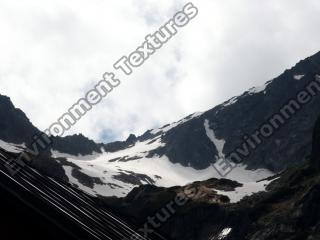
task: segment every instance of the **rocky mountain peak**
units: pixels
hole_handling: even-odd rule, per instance
[[[29,142],[33,141],[32,137],[40,131],[35,127],[33,125],[27,117],[24,112],[19,109],[15,108],[10,98],[6,96],[0,95],[0,139],[10,142],[18,144]]]

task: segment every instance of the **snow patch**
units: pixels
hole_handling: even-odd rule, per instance
[[[223,102],[222,106],[226,107],[231,105],[237,102],[238,101],[238,97],[234,97],[232,98],[224,103]]]
[[[224,228],[221,232],[218,237],[218,240],[223,240],[224,239],[231,233],[232,229],[233,228]]]
[[[249,94],[260,93],[260,92],[264,92],[265,95],[266,91],[266,87],[272,82],[270,81],[267,82],[263,85],[262,86],[254,87],[250,89],[249,90]]]
[[[158,136],[152,139],[144,141],[139,141],[126,149],[115,152],[109,152],[97,153],[86,156],[75,156],[61,153],[57,151],[52,151],[53,157],[63,157],[80,168],[80,171],[88,176],[101,179],[102,184],[94,184],[93,188],[86,187],[77,179],[72,176],[72,167],[63,165],[70,182],[89,194],[105,196],[113,196],[122,197],[126,195],[138,184],[133,182],[128,182],[126,178],[132,179],[137,179],[140,184],[148,184],[153,183],[157,186],[162,187],[183,186],[196,181],[203,181],[212,178],[222,178],[210,165],[207,169],[197,170],[191,167],[185,167],[178,163],[171,163],[167,156],[150,155],[150,151],[154,150],[165,145],[161,141],[161,137]],[[264,190],[263,183],[256,183],[256,181],[272,176],[273,173],[265,169],[251,170],[247,170],[245,165],[237,165],[232,172],[228,174],[228,178],[244,184],[244,187],[236,189],[234,192],[219,192],[219,194],[226,195],[234,202],[253,192]],[[208,137],[217,148],[219,158],[224,158],[223,149],[225,141],[217,139],[214,132],[209,125],[209,120],[204,120],[204,126]]]
[[[123,186],[126,185],[122,183],[120,187],[114,187],[118,185],[116,185],[100,184],[94,184],[94,187],[92,188],[86,186],[81,183],[80,182],[77,178],[73,177],[72,174],[73,168],[69,166],[63,166],[63,167],[68,178],[70,183],[79,189],[91,195],[95,196],[99,195],[106,196],[112,196],[123,197],[128,193],[122,189],[129,186]],[[89,174],[85,171],[81,170],[81,172],[82,172],[88,175]]]
[[[19,153],[24,152],[22,151],[26,148],[25,144],[18,144],[8,143],[1,140],[0,141],[0,148],[1,148],[9,152],[14,153]]]
[[[293,78],[298,81],[302,79],[305,75],[304,74],[300,74],[298,75],[294,75]]]
[[[97,177],[105,184],[111,184],[123,187],[117,191],[111,190],[107,185],[103,185],[105,189],[95,189],[96,192],[104,196],[122,196],[130,192],[136,185],[130,184],[114,178],[114,176],[117,176],[122,173],[128,173],[132,172],[136,174],[143,174],[150,178],[154,181],[156,186],[169,187],[180,185],[181,186],[196,181],[202,181],[214,177],[214,170],[210,167],[204,170],[196,170],[190,167],[185,167],[179,164],[171,163],[166,156],[149,158],[144,157],[140,159],[123,162],[113,162],[107,161],[108,157],[106,154],[102,154],[96,159],[91,161],[72,159],[66,159],[70,162],[80,167],[82,172],[91,177]],[[72,182],[78,185],[80,184],[71,178],[71,182]],[[145,184],[149,183],[146,181],[141,181]],[[85,188],[82,190],[86,191],[89,189]],[[92,189],[88,191],[92,193]]]
[[[243,197],[252,195],[254,193],[262,191],[265,191],[265,187],[270,182],[266,181],[256,182],[258,181],[274,175],[271,171],[265,169],[249,170],[246,169],[246,165],[238,164],[227,176],[228,179],[236,181],[243,184],[243,186],[235,189],[235,191],[227,192],[216,190],[218,194],[225,195],[230,198],[231,204],[240,201]],[[225,140],[221,139],[217,139],[217,138],[214,132],[210,127],[209,120],[205,118],[204,125],[205,129],[208,137],[212,142],[215,146],[218,152],[218,159],[225,159],[225,155],[223,153],[223,149],[225,144]],[[220,176],[216,178],[221,178]]]
[[[120,197],[125,195],[138,185],[127,183],[116,177],[122,174],[130,175],[130,173],[145,175],[154,181],[156,186],[169,187],[180,185],[181,186],[196,181],[202,181],[216,176],[211,166],[203,170],[196,170],[191,167],[185,167],[180,164],[174,164],[165,156],[154,156],[152,157],[148,156],[149,152],[164,145],[159,137],[154,139],[142,142],[138,142],[131,147],[117,152],[105,152],[101,154],[90,155],[86,157],[88,158],[62,154],[56,151],[51,153],[56,157],[65,157],[70,162],[78,166],[84,174],[93,177],[98,177],[105,185],[95,185],[94,189],[91,189],[80,184],[78,180],[69,175],[70,182],[78,186],[83,190],[92,194],[98,194],[104,196],[116,196]],[[142,184],[149,184],[148,180],[140,179]],[[130,160],[125,160],[129,158],[133,158]],[[69,171],[67,166],[66,171]],[[113,189],[109,186],[114,186]]]
[[[225,158],[224,154],[223,153],[223,149],[225,144],[225,140],[221,139],[219,141],[215,135],[214,131],[211,128],[210,130],[209,120],[207,119],[205,119],[204,124],[204,128],[205,126],[206,133],[208,137],[215,146],[218,152],[218,157],[221,158]]]
[[[86,161],[93,160],[100,154],[98,153],[94,153],[90,155],[84,155],[84,156],[80,154],[78,155],[73,155],[65,153],[62,153],[56,150],[51,150],[51,154],[53,158],[70,158],[82,160],[88,160]]]
[[[247,182],[243,183],[243,186],[241,187],[236,188],[234,191],[224,191],[214,190],[220,195],[224,195],[229,197],[230,198],[230,202],[233,203],[239,202],[240,200],[247,196],[251,196],[252,194],[264,191],[266,191],[266,186],[270,183],[276,179],[271,179],[273,180],[267,180],[256,182]]]
[[[129,175],[132,174],[140,174],[148,179],[140,179],[141,184],[149,184],[150,178],[156,186],[162,187],[183,186],[196,181],[203,181],[212,178],[222,178],[211,166],[206,169],[201,170],[197,170],[191,167],[185,167],[180,164],[175,164],[170,161],[167,156],[149,156],[149,151],[153,150],[164,145],[161,141],[160,137],[146,141],[138,142],[129,148],[116,152],[106,152],[99,154],[90,155],[85,157],[67,155],[54,151],[55,156],[64,156],[70,162],[78,166],[81,172],[89,176],[99,178],[104,184],[95,184],[93,189],[84,186],[76,179],[70,175],[71,173],[70,167],[64,166],[71,183],[75,184],[82,190],[94,195],[111,196],[115,196],[122,197],[129,193],[136,185],[126,182],[116,176],[123,174]],[[263,169],[253,171],[247,170],[245,165],[238,165],[228,176],[229,179],[237,181],[241,183],[254,182],[268,177],[274,175],[270,171]],[[208,130],[208,135],[217,143],[220,154],[222,157],[223,141],[215,139],[213,131],[209,127],[209,122],[205,122]]]

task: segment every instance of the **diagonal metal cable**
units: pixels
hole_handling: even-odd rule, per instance
[[[125,237],[130,239],[132,235],[139,236],[135,231],[122,221],[110,213],[109,213],[104,210],[98,209],[92,205],[94,203],[88,196],[82,195],[73,189],[62,184],[51,178],[44,176],[35,170],[26,166],[26,168],[22,169],[17,177],[13,177],[3,171],[0,172],[8,177],[26,190],[47,201],[79,224],[88,232],[97,239],[122,239]],[[69,200],[66,197],[61,195],[61,193],[67,193],[81,202],[80,206],[76,206],[71,201],[75,199]],[[6,164],[10,157],[0,152],[0,157],[3,164]],[[110,234],[118,238],[109,238]],[[83,218],[88,221],[84,223]],[[72,211],[68,208],[71,206]],[[145,239],[141,235],[141,239]]]

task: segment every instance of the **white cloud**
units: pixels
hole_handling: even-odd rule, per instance
[[[262,2],[251,0],[236,1],[204,0],[192,1],[199,9],[199,15],[184,28],[175,37],[129,77],[121,76],[122,84],[98,106],[78,123],[68,134],[81,132],[97,140],[109,138],[125,138],[130,132],[141,133],[150,128],[176,120],[195,111],[206,110],[255,85],[261,85],[302,59],[320,50],[320,36],[318,32],[320,3],[316,0],[299,1],[295,0],[273,0]],[[82,0],[58,1],[41,0],[27,1],[10,0],[0,0],[0,85],[1,93],[10,96],[16,106],[24,110],[37,127],[44,129],[52,123],[101,78],[103,72],[112,70],[112,65],[123,55],[128,54],[143,42],[144,36],[155,31],[187,2],[182,1],[128,0],[124,1]]]

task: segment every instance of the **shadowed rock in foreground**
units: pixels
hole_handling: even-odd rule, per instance
[[[320,117],[319,117],[315,125],[313,136],[312,152],[311,159],[311,167],[315,169],[316,171],[320,171]]]

